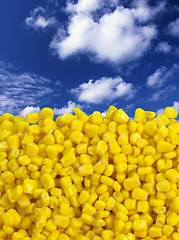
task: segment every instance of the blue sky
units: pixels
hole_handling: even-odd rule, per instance
[[[123,1],[113,0],[49,0],[45,1],[35,0],[26,1],[22,0],[0,0],[0,28],[1,32],[0,41],[0,114],[7,112],[24,116],[30,112],[37,111],[46,106],[53,108],[56,116],[67,112],[71,113],[76,105],[89,114],[96,110],[104,113],[111,104],[123,109],[132,117],[136,108],[141,107],[145,110],[151,110],[160,112],[167,106],[173,106],[179,110],[179,65],[178,61],[179,57],[179,6],[175,0],[166,1],[128,0]]]

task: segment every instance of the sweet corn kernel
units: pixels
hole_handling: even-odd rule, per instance
[[[66,216],[56,215],[54,215],[53,219],[53,223],[62,228],[67,228],[70,222],[70,218]]]
[[[85,164],[81,166],[78,168],[78,172],[80,176],[86,176],[94,174],[93,173],[93,167],[91,163],[86,163],[88,164]]]
[[[155,227],[150,227],[149,230],[149,235],[151,238],[155,238],[163,236],[162,235],[161,228]]]
[[[129,119],[128,115],[121,109],[120,109],[115,112],[113,117],[114,121],[118,122],[119,123],[127,123]]]
[[[50,174],[46,173],[47,174],[42,175],[40,179],[41,184],[43,185],[45,189],[55,188],[53,187],[55,187],[55,183],[53,178]]]
[[[97,145],[96,149],[96,153],[100,155],[104,155],[106,152],[108,148],[108,147],[107,143],[102,140],[100,140]]]
[[[133,189],[132,192],[132,198],[138,200],[147,200],[148,196],[148,192],[141,188],[137,187]]]
[[[145,231],[147,228],[148,227],[147,224],[146,220],[142,219],[136,219],[133,223],[133,230],[139,232]]]
[[[130,177],[132,178],[127,178],[125,179],[123,184],[125,189],[125,190],[130,191],[134,189],[135,189],[135,188],[140,186],[140,182],[139,178],[138,178]]]

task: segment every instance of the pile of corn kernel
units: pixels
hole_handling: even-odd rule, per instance
[[[89,116],[78,108],[74,108],[75,115],[65,113],[54,120],[53,110],[49,108],[44,108],[39,112],[27,114],[26,119],[20,116],[15,117],[11,114],[7,113],[0,116],[0,240],[8,239],[17,240],[94,240],[125,240],[144,239],[167,240],[165,239],[179,240],[179,127],[179,123],[176,119],[178,111],[168,106],[163,113],[156,116],[154,112],[145,111],[141,108],[136,109],[134,119],[130,120],[127,114],[121,109],[110,106],[104,118],[101,113],[96,111]]]

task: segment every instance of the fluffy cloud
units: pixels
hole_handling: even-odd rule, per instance
[[[147,87],[154,88],[159,88],[163,86],[166,82],[169,79],[179,73],[179,66],[178,64],[174,64],[170,69],[168,69],[164,66],[162,66],[158,69],[151,75],[148,77],[146,83]]]
[[[63,115],[65,113],[73,113],[73,108],[76,107],[81,108],[83,107],[79,104],[74,103],[76,102],[68,101],[67,105],[59,109],[60,108],[54,108],[53,111],[54,109],[54,114],[57,115]]]
[[[156,27],[152,21],[154,17],[158,13],[164,9],[164,3],[160,2],[157,6],[153,7],[149,6],[146,1],[134,1],[133,6],[128,8],[118,4],[118,1],[84,0],[80,0],[75,4],[68,2],[66,12],[70,14],[67,29],[60,29],[54,37],[50,45],[50,46],[59,56],[62,59],[78,54],[88,54],[97,61],[108,61],[114,63],[119,63],[121,64],[135,60],[141,57],[150,48],[152,40],[156,37],[157,32]],[[114,2],[113,8],[109,8],[109,3]]]
[[[163,89],[159,90],[152,94],[150,98],[147,100],[153,102],[167,98],[170,93],[176,90],[176,87],[172,85],[170,86],[168,86]]]
[[[25,19],[25,21],[26,25],[35,29],[36,30],[40,28],[43,29],[47,28],[46,27],[54,25],[56,23],[56,19],[52,16],[51,16],[46,12],[48,11],[41,7],[39,7],[30,12],[30,16]]]
[[[35,107],[31,106],[27,106],[26,109],[25,107],[22,111],[21,110],[19,115],[24,117],[25,118],[27,114],[36,112],[40,112],[40,107],[39,106]]]
[[[67,1],[67,6],[66,8],[67,12],[76,13],[83,13],[87,14],[92,12],[98,9],[102,6],[104,2],[100,0],[78,0],[78,3],[77,4],[73,4],[73,3],[69,1],[68,3]]]
[[[59,95],[59,88],[49,79],[43,77],[39,75],[32,73],[19,73],[10,65],[0,62],[0,109],[2,113],[9,112],[17,115],[23,109],[28,106],[40,106],[41,107],[46,104],[50,104],[52,101],[55,102],[55,100]],[[23,113],[25,114],[27,110],[31,109],[28,107]]]
[[[168,43],[169,42],[159,42],[156,47],[155,50],[157,52],[169,53],[170,52],[172,48]]]
[[[177,18],[177,19],[169,24],[167,29],[168,33],[169,34],[175,37],[179,37],[179,18]]]
[[[127,83],[123,81],[121,77],[112,78],[108,78],[104,77],[95,81],[91,80],[87,83],[80,84],[78,88],[71,89],[71,92],[78,96],[78,101],[90,103],[97,104],[107,101],[111,101],[118,98],[123,98],[128,99],[133,97],[136,91],[132,83]]]

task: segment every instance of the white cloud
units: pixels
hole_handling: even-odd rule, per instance
[[[146,83],[147,87],[154,88],[159,88],[163,86],[166,82],[169,79],[179,73],[179,66],[178,64],[174,64],[170,69],[168,69],[164,66],[162,66],[156,70],[153,74],[148,77]]]
[[[51,105],[51,102],[55,102],[59,95],[59,87],[54,84],[51,80],[37,74],[31,73],[20,73],[14,68],[9,65],[7,68],[5,62],[0,62],[0,110],[4,113],[9,112],[16,115],[26,107],[29,106],[38,106],[43,107],[43,104],[47,104]]]
[[[177,19],[169,24],[167,29],[168,33],[169,34],[175,37],[179,37],[179,18],[177,18]]]
[[[107,110],[101,113],[102,117],[106,117]]]
[[[99,0],[79,0],[77,4],[73,4],[72,2],[69,2],[68,1],[66,10],[69,12],[75,13],[73,12],[80,13],[89,13],[98,9],[103,5],[103,1]]]
[[[134,0],[133,3],[134,8],[132,10],[135,17],[141,21],[146,21],[150,20],[154,17],[159,13],[164,10],[166,3],[165,1],[161,2],[160,2],[154,7],[150,7],[147,0]]]
[[[114,3],[113,10],[106,6],[108,1],[94,0],[79,0],[76,4],[68,3],[67,6],[67,13],[70,13],[67,29],[60,29],[54,37],[50,45],[51,48],[58,54],[61,59],[64,59],[77,54],[87,54],[97,61],[107,61],[121,64],[135,60],[144,55],[146,51],[150,48],[152,40],[156,37],[157,33],[156,27],[154,23],[152,23],[154,16],[164,9],[164,4],[163,2],[154,7],[149,6],[146,1],[135,1],[133,8],[129,8],[116,4],[119,2]]]
[[[73,113],[73,108],[76,107],[80,108],[81,110],[82,106],[81,105],[71,101],[68,101],[67,105],[66,105],[63,107],[59,109],[60,108],[54,108],[53,111],[54,109],[54,114],[57,115],[63,115],[65,113]]]
[[[39,106],[35,107],[31,106],[28,106],[25,108],[21,111],[20,111],[19,115],[24,117],[25,118],[27,114],[37,112],[39,113],[40,111],[40,107]]]
[[[152,102],[160,100],[167,98],[168,95],[172,92],[176,90],[176,87],[172,85],[170,86],[168,86],[163,89],[159,90],[151,95],[151,96],[148,100],[148,101],[152,101]]]
[[[35,29],[36,30],[40,28],[43,29],[47,28],[46,27],[54,25],[56,23],[56,19],[52,16],[51,16],[46,12],[48,11],[41,7],[39,7],[30,12],[30,16],[25,19],[25,21],[26,25]]]
[[[169,53],[170,52],[172,48],[168,43],[169,42],[159,42],[156,47],[155,50],[157,52]]]
[[[172,107],[176,109],[178,112],[179,110],[179,101],[174,101],[174,103]]]
[[[78,96],[78,101],[90,103],[97,104],[108,101],[110,102],[111,101],[118,98],[123,98],[128,99],[133,97],[136,91],[132,83],[127,83],[123,81],[121,77],[112,78],[108,78],[104,77],[95,81],[91,80],[87,83],[80,84],[79,87],[70,90],[73,93]]]

